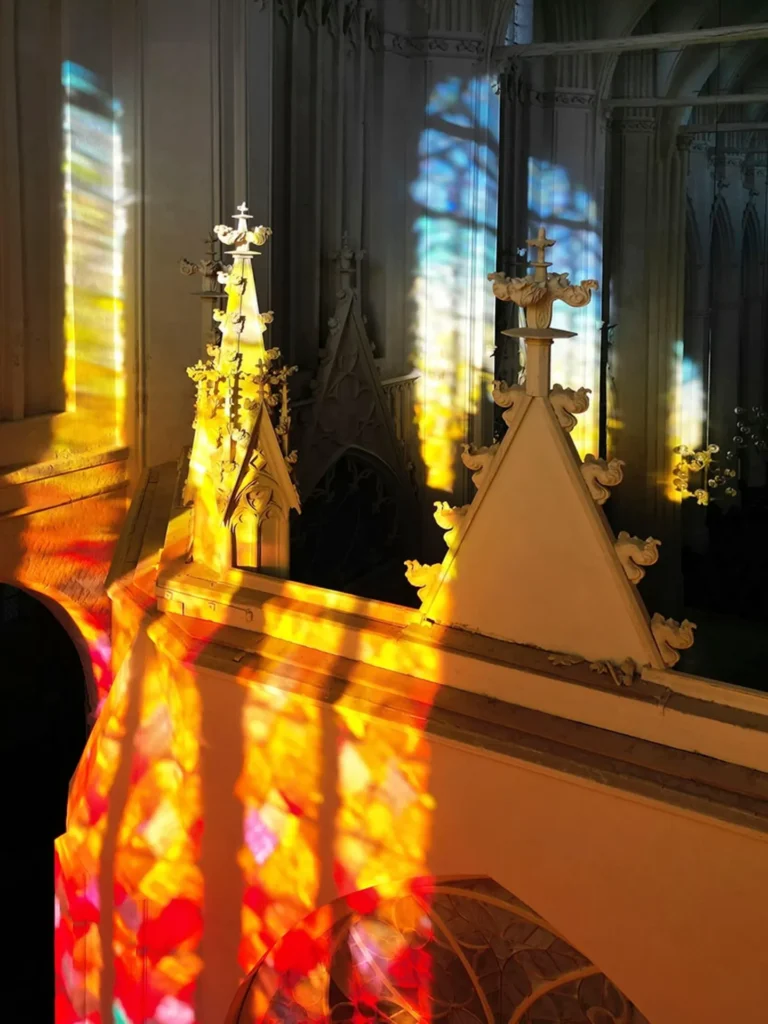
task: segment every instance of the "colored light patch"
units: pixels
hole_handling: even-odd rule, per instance
[[[259,811],[253,810],[246,813],[244,832],[246,845],[259,865],[264,864],[278,846],[279,842],[278,836],[268,828],[263,820]]]
[[[543,223],[549,237],[556,242],[556,266],[551,267],[553,272],[568,272],[573,282],[589,279],[600,281],[602,274],[602,244],[597,203],[587,190],[572,182],[566,168],[531,157],[529,161],[529,237],[534,237]],[[552,349],[551,383],[574,388],[586,387],[591,390],[589,410],[580,416],[571,436],[581,456],[598,453],[599,445],[600,347],[600,301],[593,301],[589,306],[578,308],[568,307],[561,303],[554,306],[553,327],[574,331],[578,336],[556,343]]]
[[[684,355],[684,343],[678,340],[673,347],[671,375],[672,384],[668,404],[667,454],[665,494],[671,500],[679,503],[682,499],[682,493],[674,486],[673,469],[680,459],[673,453],[676,447],[684,445],[695,451],[703,447],[706,410],[706,397],[702,380],[696,364]]]
[[[171,996],[166,996],[160,1002],[156,1008],[154,1014],[154,1019],[157,1024],[195,1024],[195,1013],[188,1005],[178,1000]]]
[[[78,433],[102,434],[106,424],[113,424],[112,437],[99,439],[121,446],[125,439],[124,245],[127,228],[127,198],[120,122],[123,110],[100,86],[95,75],[69,61],[61,67],[65,100],[63,115],[64,156],[63,160],[65,267],[65,383],[67,411],[80,413]],[[80,436],[68,440],[80,443],[91,438]]]
[[[495,268],[498,158],[496,152],[499,113],[498,100],[485,77],[464,80],[454,77],[435,85],[426,108],[426,124],[419,142],[420,171],[409,192],[420,211],[413,224],[417,259],[412,295],[416,310],[414,363],[420,374],[417,391],[416,419],[428,487],[445,493],[454,491],[459,445],[468,439],[472,418],[477,414],[485,383],[490,379],[489,357],[493,348],[494,305],[485,277]]]

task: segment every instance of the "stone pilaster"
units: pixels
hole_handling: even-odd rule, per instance
[[[612,165],[613,180],[618,183],[612,202],[612,295],[611,318],[616,325],[608,368],[615,385],[615,406],[610,413],[611,425],[608,455],[626,461],[623,486],[618,489],[608,514],[616,527],[644,537],[652,534],[663,541],[663,556],[654,573],[647,576],[644,589],[647,602],[669,614],[677,612],[682,596],[679,508],[671,482],[679,414],[683,327],[686,151],[675,146],[661,147],[655,120],[645,113],[614,122]]]

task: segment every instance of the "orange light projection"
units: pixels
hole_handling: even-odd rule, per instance
[[[164,573],[178,555],[179,573],[202,573],[196,583],[209,593],[200,610],[174,599],[175,580],[163,584],[161,609],[156,607],[156,566],[150,557],[129,583],[115,584],[113,599],[118,673],[77,773],[70,798],[67,834],[57,843],[57,1024],[199,1024],[217,983],[208,961],[248,973],[285,933],[317,906],[320,892],[346,894],[369,885],[382,897],[404,877],[425,873],[433,806],[429,791],[429,748],[423,732],[435,687],[406,676],[408,670],[436,672],[435,653],[425,646],[425,664],[409,665],[392,632],[362,631],[353,643],[344,621],[361,609],[355,597],[314,590],[315,605],[306,605],[306,588],[285,582],[280,600],[263,593],[263,631],[234,655],[230,630],[219,617],[249,573],[232,566],[231,547],[235,520],[226,519],[234,495],[249,494],[257,516],[264,493],[290,489],[285,374],[267,368],[278,357],[262,343],[271,314],[259,313],[247,246],[264,244],[269,228],[248,229],[244,205],[236,229],[215,229],[233,249],[234,265],[227,275],[228,309],[217,314],[223,339],[190,374],[198,385],[196,440],[190,460],[186,511],[173,519],[163,557]],[[381,720],[370,704],[371,681],[355,674],[356,661],[366,645],[379,645],[378,668],[398,675],[409,714]],[[226,958],[211,950],[222,933],[222,919],[239,932]],[[283,414],[276,428],[267,418],[282,396]]]
[[[197,953],[202,931],[203,878],[199,865],[203,822],[199,767],[201,725],[198,693],[193,673],[144,638],[141,642],[146,659],[140,694],[131,688],[130,661],[116,681],[87,746],[70,795],[67,834],[57,841],[57,1024],[99,1024],[105,1018],[132,1024],[152,1019],[160,1023],[193,1020],[195,982],[203,964]],[[103,971],[110,965],[109,1018],[104,1017]],[[123,749],[127,730],[131,729],[132,751]]]
[[[319,877],[319,812],[323,797],[320,707],[306,698],[268,685],[248,688],[242,712],[243,742],[243,766],[236,790],[243,809],[243,844],[237,856],[244,883],[239,964],[247,974],[284,932],[316,906]]]

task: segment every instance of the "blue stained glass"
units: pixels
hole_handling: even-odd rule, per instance
[[[472,128],[472,121],[467,116],[455,113],[445,112],[443,115],[443,119],[447,122],[461,127]]]

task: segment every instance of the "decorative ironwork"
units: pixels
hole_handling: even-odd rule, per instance
[[[710,444],[704,450],[697,451],[684,444],[675,448],[674,453],[680,456],[680,461],[673,467],[673,485],[684,499],[694,497],[699,505],[707,505],[722,494],[725,498],[735,498],[739,493],[735,483],[739,475],[739,462],[750,455],[768,460],[768,411],[756,405],[749,410],[738,406],[733,412],[737,418],[736,431],[731,440],[731,449],[726,452],[722,464],[714,457],[720,453],[720,445]],[[696,476],[698,486],[690,488],[690,476]]]

